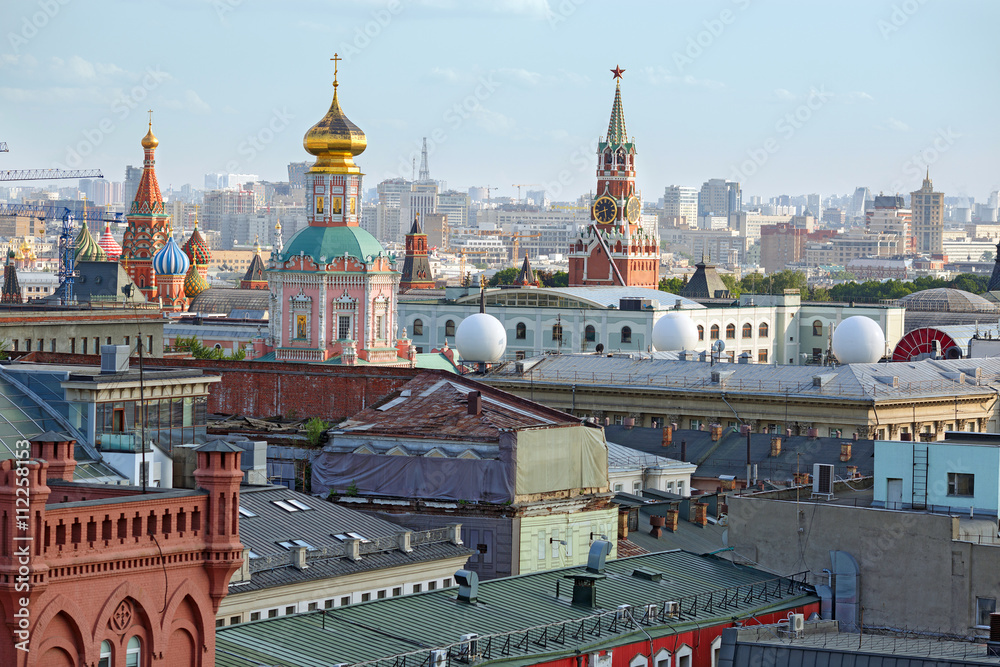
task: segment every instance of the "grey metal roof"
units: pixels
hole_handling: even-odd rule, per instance
[[[645,452],[608,441],[608,470],[637,468],[687,466],[684,462],[669,458],[649,452]]]
[[[861,400],[949,396],[990,392],[1000,381],[1000,358],[890,362],[833,366],[801,366],[770,364],[710,364],[706,362],[657,359],[641,352],[607,356],[584,354],[545,355],[524,360],[525,373],[517,373],[518,364],[506,364],[485,377],[485,381],[508,381],[589,384],[608,386],[647,387],[654,389],[737,393],[741,392],[802,397],[834,397],[844,400]],[[713,381],[713,373],[729,374],[722,381]],[[965,373],[964,381],[959,381],[958,373]]]
[[[216,666],[227,667],[278,665],[285,667],[315,667],[339,663],[366,663],[375,667],[426,663],[431,649],[444,648],[457,658],[461,634],[478,633],[482,661],[501,660],[510,664],[531,664],[571,655],[583,647],[608,646],[624,640],[641,641],[645,636],[662,637],[709,624],[721,624],[767,611],[781,611],[818,601],[811,589],[762,571],[715,558],[674,551],[608,561],[604,578],[596,581],[597,608],[571,604],[572,575],[585,574],[584,565],[480,582],[477,604],[458,602],[454,588],[383,599],[324,611],[286,616],[219,628],[216,634]],[[637,568],[662,574],[658,582],[632,575]],[[666,616],[667,600],[680,602],[680,618]],[[620,618],[616,608],[623,604],[633,605],[633,620]],[[650,615],[643,605],[655,605]],[[405,664],[400,654],[408,654]],[[726,588],[728,597],[719,593]]]
[[[654,289],[628,286],[604,287],[594,287],[563,287],[559,288],[537,287],[527,288],[538,294],[547,294],[585,301],[596,307],[603,308],[611,307],[618,308],[622,299],[646,299],[657,300],[662,308],[673,308],[679,300],[683,309],[705,309],[703,305],[691,299],[668,292]],[[476,293],[459,298],[457,302],[477,302],[480,294]],[[524,288],[502,288],[505,290],[516,291]],[[495,293],[497,289],[490,289],[487,293]]]
[[[256,289],[243,289],[211,287],[193,298],[188,311],[206,314],[219,314],[228,315],[233,311],[240,310],[268,311],[270,290]]]

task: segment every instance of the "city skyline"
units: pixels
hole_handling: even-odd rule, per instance
[[[750,0],[667,6],[514,0],[499,3],[311,1],[288,7],[230,0],[135,3],[112,1],[88,5],[36,2],[8,2],[1,11],[10,30],[0,45],[0,126],[12,152],[3,154],[3,169],[63,167],[101,168],[107,180],[122,180],[126,165],[139,165],[148,107],[160,142],[157,165],[162,187],[201,186],[205,172],[257,173],[265,180],[286,180],[288,163],[308,160],[300,139],[330,104],[334,52],[339,53],[340,99],[346,113],[368,135],[369,147],[359,159],[367,189],[393,175],[407,178],[424,136],[428,138],[431,175],[453,187],[496,186],[495,196],[514,196],[518,182],[565,201],[592,190],[596,141],[605,131],[615,87],[609,69],[623,67],[622,95],[628,132],[637,141],[637,181],[646,201],[656,201],[668,184],[696,186],[713,177],[741,181],[745,197],[808,193],[847,195],[858,186],[904,194],[919,188],[928,165],[937,191],[984,200],[1000,183],[989,162],[1000,141],[989,111],[999,102],[996,88],[981,83],[999,62],[988,31],[1000,9],[990,3],[848,2],[823,7],[788,2],[759,7]]]

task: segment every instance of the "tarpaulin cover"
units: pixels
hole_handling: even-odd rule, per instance
[[[579,488],[607,487],[608,483],[608,451],[602,429],[587,427],[582,424],[557,428],[542,428],[517,430],[516,451],[516,494],[521,495]]]
[[[515,491],[509,445],[501,448],[501,459],[480,460],[436,457],[357,454],[324,451],[312,462],[312,492],[326,494],[331,487],[342,493],[354,485],[360,495],[386,496],[447,501],[478,501],[497,503],[512,502]]]

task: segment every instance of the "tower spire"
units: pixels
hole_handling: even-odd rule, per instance
[[[627,143],[628,139],[625,123],[620,91],[620,80],[625,70],[617,66],[612,71],[616,84],[616,90],[606,139],[608,144],[615,145]]]
[[[424,181],[430,180],[428,161],[427,145],[426,136],[423,139],[419,176],[419,180]]]

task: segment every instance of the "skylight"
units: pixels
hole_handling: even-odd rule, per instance
[[[274,504],[288,512],[303,511],[311,510],[312,508],[297,499],[291,498],[286,499],[276,500],[272,501]]]
[[[247,517],[255,517],[259,515],[250,510],[240,505],[239,510],[240,516]]]
[[[297,539],[294,540],[279,542],[278,545],[290,550],[295,547],[305,547],[309,551],[318,551],[315,547],[308,543],[303,540]]]

